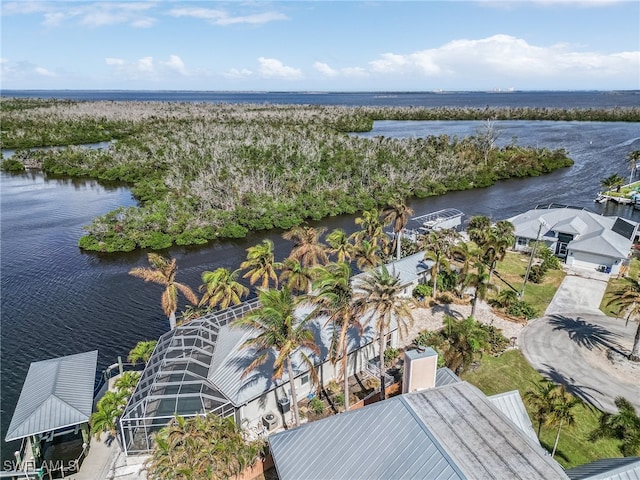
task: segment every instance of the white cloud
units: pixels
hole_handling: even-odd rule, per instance
[[[313,66],[317,71],[324,75],[328,77],[334,77],[339,75],[338,71],[330,67],[328,64],[320,62],[315,62]]]
[[[257,60],[260,64],[259,71],[262,77],[269,78],[278,78],[286,80],[294,80],[304,78],[301,70],[284,65],[280,60],[261,57]]]
[[[162,62],[162,65],[166,66],[167,68],[185,76],[189,75],[184,63],[180,57],[176,55],[170,55],[168,62]]]
[[[286,15],[276,12],[268,12],[246,15],[230,15],[227,11],[219,9],[213,9],[198,7],[185,7],[183,8],[177,8],[170,10],[169,14],[175,17],[191,17],[206,20],[213,24],[223,26],[237,24],[263,24],[275,21],[280,21],[289,19]]]
[[[36,67],[35,66],[34,71],[37,75],[48,77],[54,77],[57,75],[56,74],[42,67]]]
[[[142,73],[154,73],[153,57],[149,56],[141,58],[136,62],[137,68],[137,70]]]
[[[230,78],[247,78],[253,76],[254,74],[251,70],[247,69],[240,69],[232,68],[227,72],[223,75]]]
[[[314,62],[313,68],[319,72],[326,77],[333,78],[340,77],[355,78],[360,77],[364,77],[368,76],[368,72],[364,68],[360,67],[351,67],[343,68],[338,70],[331,67],[327,64],[322,62]]]
[[[385,53],[369,63],[371,73],[383,75],[407,75],[416,74],[426,77],[447,77],[469,78],[485,76],[521,79],[528,79],[557,76],[578,78],[582,75],[612,76],[616,72],[629,74],[640,69],[640,52],[632,52],[608,54],[597,52],[587,52],[573,51],[571,46],[566,44],[558,44],[550,46],[538,46],[529,44],[526,40],[507,35],[496,35],[482,39],[471,40],[467,39],[454,40],[438,48],[419,51],[407,54]]]

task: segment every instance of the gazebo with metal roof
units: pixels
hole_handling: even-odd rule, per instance
[[[87,425],[92,412],[95,386],[98,350],[31,363],[16,407],[6,435],[5,440],[10,441],[27,438],[31,441],[34,455],[37,459],[40,455],[40,442],[42,438],[52,438],[56,434],[74,427],[82,427],[84,435],[88,441]]]

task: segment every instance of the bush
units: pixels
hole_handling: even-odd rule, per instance
[[[543,280],[546,273],[546,269],[544,268],[543,264],[539,265],[533,265],[530,270],[528,280],[534,283],[541,283]]]
[[[492,325],[483,324],[482,327],[488,333],[489,353],[496,355],[500,354],[506,350],[509,345],[509,341],[502,333],[499,329]]]
[[[309,402],[309,406],[310,410],[314,412],[315,414],[319,415],[323,413],[325,409],[325,403],[317,397],[313,397]]]
[[[390,363],[394,361],[399,357],[400,353],[398,349],[393,347],[389,347],[384,351],[384,355],[385,363],[389,364]]]
[[[537,312],[531,305],[526,302],[522,300],[518,300],[510,305],[507,309],[507,314],[516,317],[524,318],[528,320],[537,317]]]
[[[431,297],[433,292],[433,291],[432,287],[426,284],[418,284],[414,289],[412,294],[414,298],[422,298]]]
[[[14,159],[8,158],[10,159],[3,160],[0,164],[0,170],[8,172],[25,172],[25,166],[19,161]]]

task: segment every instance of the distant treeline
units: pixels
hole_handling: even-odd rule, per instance
[[[633,121],[640,119],[640,110],[582,111],[519,109],[449,109],[348,107],[297,105],[258,105],[156,102],[85,102],[4,98],[0,103],[2,110],[2,147],[11,148],[77,144],[114,140],[106,150],[91,150],[77,146],[47,151],[25,150],[16,152],[15,161],[55,174],[128,182],[140,206],[121,208],[95,219],[80,242],[81,248],[99,251],[126,251],[138,248],[162,249],[174,244],[186,245],[204,243],[217,238],[245,236],[249,230],[289,229],[306,221],[383,206],[394,200],[439,195],[449,191],[489,186],[499,179],[543,174],[572,164],[565,151],[518,146],[516,139],[501,149],[494,144],[498,134],[492,119],[602,120]],[[346,132],[368,131],[377,119],[425,120],[452,119],[485,120],[474,136],[462,138],[443,135],[403,139],[355,137]]]

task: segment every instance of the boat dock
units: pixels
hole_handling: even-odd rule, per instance
[[[452,208],[448,208],[434,212],[413,217],[408,222],[404,234],[406,238],[415,241],[419,235],[425,235],[432,231],[450,229],[457,229],[462,223],[463,212],[457,209]]]

